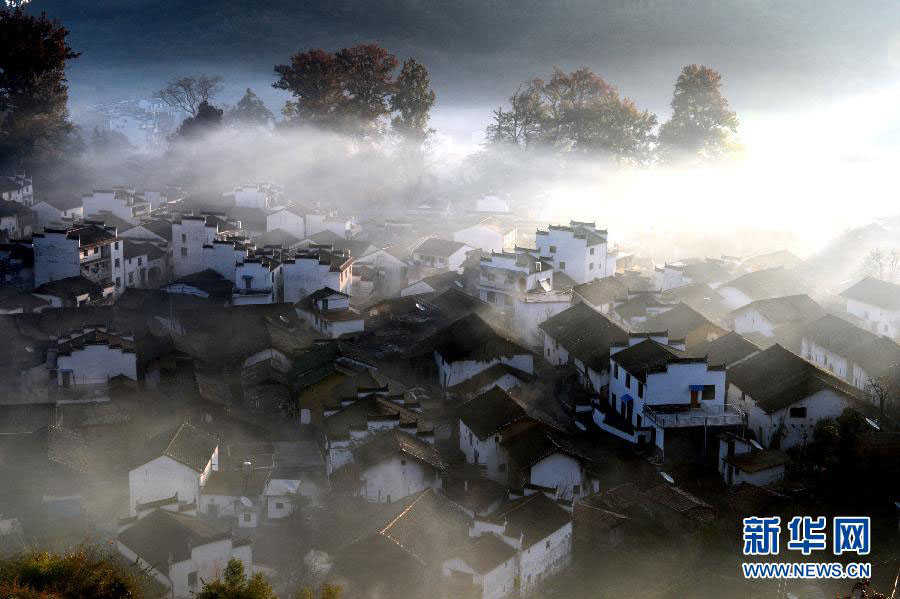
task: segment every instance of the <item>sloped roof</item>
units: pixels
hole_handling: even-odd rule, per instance
[[[611,359],[642,382],[646,382],[646,375],[650,373],[664,371],[668,363],[681,360],[700,360],[686,353],[648,338],[640,343],[635,344],[612,355]]]
[[[92,296],[100,296],[102,287],[80,275],[44,283],[31,292],[38,295],[48,295],[61,298],[79,295],[88,294]]]
[[[678,303],[675,307],[662,313],[650,317],[640,325],[640,329],[645,332],[668,331],[670,338],[684,338],[692,332],[703,326],[709,326],[717,328],[724,334],[725,330],[719,327],[685,303]]]
[[[513,398],[499,387],[495,386],[493,388],[460,406],[457,413],[460,419],[479,439],[483,440],[501,430],[510,424],[528,419],[526,412]]]
[[[709,365],[723,365],[728,366],[754,353],[761,351],[759,347],[736,332],[730,332],[695,348],[693,352],[697,356],[707,355]]]
[[[248,475],[242,468],[234,468],[227,470],[220,469],[211,472],[203,488],[203,495],[246,496],[252,498],[262,495],[270,478],[272,470],[270,467],[262,467],[258,465],[252,465]]]
[[[499,538],[496,534],[486,533],[472,539],[458,549],[458,557],[479,574],[487,574],[516,555],[516,550],[510,545]]]
[[[838,354],[859,365],[870,376],[880,376],[891,367],[900,366],[900,345],[886,337],[879,336],[840,318],[829,314],[807,324],[801,332],[803,337],[822,347]]]
[[[428,443],[410,434],[395,428],[377,434],[368,440],[352,449],[354,463],[361,469],[374,466],[393,456],[399,452],[405,454],[438,470],[445,470],[446,466],[435,448]]]
[[[167,456],[199,472],[203,472],[210,460],[218,444],[217,438],[187,423],[183,423],[177,427],[160,433],[146,442],[138,460],[135,465],[140,465],[160,456]]]
[[[165,256],[167,254],[157,246],[150,242],[142,243],[125,239],[123,243],[123,254],[125,259],[132,259],[141,256],[146,256],[148,260],[156,260]]]
[[[170,242],[172,239],[172,224],[170,221],[162,219],[153,220],[144,222],[138,225]]]
[[[744,472],[753,473],[785,465],[788,461],[787,455],[779,451],[771,450],[764,450],[735,455],[724,458],[727,463]]]
[[[743,293],[753,301],[762,299],[806,293],[810,286],[800,278],[796,272],[788,270],[781,267],[756,271],[746,274],[723,284],[720,288],[734,288]]]
[[[796,268],[804,264],[803,260],[788,250],[784,249],[754,256],[743,260],[742,266],[751,270],[772,268],[777,267],[792,268]]]
[[[623,319],[628,320],[632,318],[646,315],[648,308],[652,308],[667,307],[672,305],[663,301],[654,293],[641,293],[614,307],[613,311]]]
[[[434,256],[447,257],[452,255],[462,248],[466,247],[466,243],[432,237],[427,239],[414,249],[414,253]]]
[[[776,325],[780,325],[800,323],[819,318],[825,314],[825,310],[807,295],[802,294],[772,298],[754,301],[733,311],[733,316],[751,309],[755,310],[770,322]]]
[[[318,245],[331,245],[335,243],[343,241],[345,237],[342,237],[330,230],[326,229],[326,230],[321,231],[307,237],[307,239]]]
[[[840,295],[845,298],[858,301],[890,310],[892,311],[900,309],[900,285],[898,285],[870,277],[866,277],[844,291]]]
[[[728,380],[753,399],[759,407],[768,413],[773,413],[823,389],[831,389],[851,399],[859,399],[859,391],[836,377],[777,344],[736,364],[728,369]]]
[[[174,564],[190,558],[192,548],[230,537],[232,533],[228,527],[208,520],[158,509],[144,517],[118,535],[118,540],[144,560],[158,570],[168,575],[170,554]]]
[[[32,213],[30,209],[22,204],[21,203],[9,200],[0,200],[0,216],[5,217],[14,216],[18,216],[22,217],[31,215]]]
[[[253,239],[257,246],[280,246],[284,248],[288,248],[301,242],[299,238],[283,229],[277,228],[260,235]]]
[[[627,341],[628,332],[583,302],[579,302],[541,323],[539,327],[543,332],[559,343],[571,354],[598,372],[607,369],[611,343]]]
[[[433,338],[435,351],[447,362],[452,362],[464,359],[484,361],[510,356],[528,354],[528,351],[497,332],[476,314],[468,314],[435,334]]]
[[[624,278],[613,276],[593,280],[589,282],[574,286],[573,291],[595,306],[614,302],[616,300],[627,295],[629,288]]]
[[[477,226],[483,226],[503,235],[504,235],[515,229],[515,227],[495,217],[491,216],[481,220],[473,225],[468,226],[459,230],[463,230]]]
[[[527,549],[559,530],[572,520],[571,515],[563,508],[549,499],[540,491],[531,495],[510,502],[498,510],[491,520],[506,523],[505,535],[515,538],[521,534],[523,538],[523,548]]]

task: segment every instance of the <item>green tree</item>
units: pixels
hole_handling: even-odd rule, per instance
[[[433,131],[428,127],[430,112],[437,98],[430,84],[430,76],[426,68],[413,58],[409,58],[404,63],[394,85],[393,92],[390,98],[390,109],[394,116],[391,121],[392,129],[402,138],[411,142],[422,144]]]
[[[660,155],[663,159],[670,160],[685,157],[698,157],[709,159],[720,157],[737,147],[733,138],[739,123],[735,113],[729,110],[728,102],[721,93],[721,75],[709,67],[698,65],[689,65],[683,69],[677,80],[671,106],[673,110],[672,118],[661,126],[659,134]]]
[[[318,599],[341,599],[342,594],[341,587],[330,584],[325,584],[319,589]],[[295,599],[317,599],[313,589],[305,588],[298,591],[295,596]]]
[[[265,126],[275,118],[272,112],[268,109],[263,101],[249,88],[247,88],[244,95],[233,108],[229,110],[225,116],[226,121],[231,124],[244,125],[252,125]]]
[[[197,108],[196,115],[188,118],[184,120],[175,134],[175,139],[186,140],[196,140],[207,134],[216,130],[221,126],[223,117],[223,110],[216,107],[206,102],[202,102]]]
[[[518,88],[510,98],[510,110],[506,111],[500,108],[494,111],[494,122],[489,125],[486,132],[487,141],[491,145],[517,146],[527,150],[544,137],[544,130],[547,123],[547,109],[543,100],[543,95],[545,87],[543,81],[539,79],[534,79]]]
[[[0,108],[0,169],[25,169],[59,158],[73,130],[67,109],[68,89],[65,73],[66,62],[79,56],[67,43],[68,30],[44,15],[34,16],[26,14],[22,8],[0,7]]]
[[[90,144],[90,151],[96,155],[102,155],[125,152],[134,150],[127,137],[120,132],[111,130],[94,127],[91,137]]]
[[[81,598],[104,599],[141,599],[146,596],[144,590],[148,581],[142,573],[121,565],[117,561],[91,549],[81,549],[61,555],[44,552],[31,552],[0,562],[0,597],[23,599],[62,599]]]
[[[194,595],[194,599],[278,599],[270,585],[260,572],[249,577],[245,574],[243,563],[236,559],[231,559],[226,567],[222,578],[204,583],[202,590]]]

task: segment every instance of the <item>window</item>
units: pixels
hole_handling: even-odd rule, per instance
[[[121,287],[121,279],[120,277],[116,277],[116,285],[117,287]]]
[[[244,288],[248,290],[252,288],[251,286],[253,277],[248,275],[243,275],[242,278],[246,287]]]
[[[572,491],[573,495],[579,495],[581,492],[581,485],[573,485]]]
[[[561,261],[559,264],[559,268],[563,271],[566,267],[566,263],[565,261]]]
[[[589,251],[590,255],[594,255],[595,253],[595,248],[591,247]]]
[[[115,258],[114,262],[114,266],[115,268],[119,268],[120,266],[120,260],[119,258]]]
[[[557,251],[557,247],[553,245],[549,246],[549,251],[550,253],[554,253]]]
[[[494,442],[497,443],[501,442],[500,441],[500,439],[499,435],[496,435],[494,438]]]
[[[243,520],[245,523],[249,523],[251,521],[252,515],[249,513],[244,513],[243,516]]]
[[[618,364],[614,364],[614,378],[617,379],[618,379],[619,375],[619,368]]]
[[[186,243],[186,234],[183,233],[181,236],[181,239],[182,243]]]
[[[807,407],[793,407],[789,409],[789,414],[791,418],[807,418]]]
[[[141,266],[142,264],[142,257],[138,257],[138,261],[137,262],[138,266]]]
[[[131,284],[133,283],[133,274],[135,273],[131,272],[133,273],[128,273],[128,283]]]
[[[82,255],[83,257],[87,257],[88,255],[88,250],[86,249],[82,251]]]
[[[644,387],[643,383],[639,382],[638,383],[638,397],[643,399]]]
[[[491,303],[495,303],[496,301],[496,296],[495,292],[491,291],[488,291],[486,295],[487,302]]]
[[[589,263],[589,270],[593,270],[594,268],[594,263]]]
[[[275,505],[276,509],[280,510],[284,508],[284,504],[281,502],[276,502]]]
[[[711,400],[715,399],[716,389],[715,385],[703,385],[702,398],[704,400]]]
[[[198,578],[197,572],[189,572],[187,578],[189,587],[196,587]]]
[[[625,384],[626,388],[630,389],[631,379],[631,374],[626,372],[625,379]]]
[[[501,473],[505,473],[506,471],[507,465],[504,463],[498,465],[498,472]]]
[[[401,459],[401,465],[404,466],[406,465],[406,459]]]
[[[182,257],[186,257],[187,255],[187,248],[183,247],[181,249],[181,255]]]

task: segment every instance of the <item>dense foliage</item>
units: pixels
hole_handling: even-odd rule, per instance
[[[138,573],[99,553],[88,549],[82,549],[62,555],[57,555],[45,552],[32,552],[0,562],[0,597],[22,599],[141,599],[148,596],[144,593],[144,582]]]

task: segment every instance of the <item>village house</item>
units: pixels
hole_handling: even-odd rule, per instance
[[[400,296],[419,295],[428,293],[441,292],[454,287],[461,290],[464,286],[463,277],[454,270],[450,270],[425,277],[407,286],[400,291]]]
[[[130,515],[137,515],[137,505],[168,498],[177,495],[179,501],[190,503],[199,502],[202,489],[213,471],[218,470],[219,458],[218,440],[207,433],[186,422],[174,428],[161,432],[145,442],[141,454],[135,461],[135,466],[129,471]]]
[[[281,264],[278,286],[280,290],[280,301],[287,303],[296,303],[314,292],[324,288],[328,288],[344,294],[352,280],[354,259],[348,253],[331,251],[325,248],[310,248],[306,250],[299,250],[286,255]]]
[[[294,305],[297,315],[309,326],[326,337],[337,338],[344,334],[358,332],[364,330],[364,316],[357,310],[350,306],[350,295],[325,287],[311,294]]]
[[[761,351],[758,346],[735,332],[729,332],[704,344],[698,345],[693,352],[697,356],[707,356],[709,365],[723,365],[728,367],[744,359]]]
[[[24,205],[13,201],[0,200],[0,234],[8,240],[21,240],[31,238],[34,227],[34,216],[31,210]]]
[[[232,298],[232,305],[269,304],[277,302],[278,282],[280,275],[281,264],[277,261],[264,256],[246,258],[235,264],[234,277],[235,286]]]
[[[782,480],[785,475],[785,467],[789,457],[780,451],[760,449],[755,448],[750,441],[732,433],[723,433],[719,438],[718,470],[729,487],[735,487],[745,483],[761,487],[769,486]]]
[[[213,470],[201,488],[198,506],[199,512],[207,515],[232,521],[240,528],[256,528],[265,516],[266,501],[264,496],[272,471],[272,464],[254,464],[248,461],[240,465],[226,469],[220,466],[218,470]]]
[[[206,268],[203,258],[203,247],[213,243],[219,233],[223,232],[221,220],[212,216],[197,216],[185,215],[171,223],[171,242],[173,269],[174,276],[178,278],[201,271]]]
[[[574,365],[581,383],[603,396],[607,396],[609,380],[609,362],[610,348],[613,343],[628,341],[628,332],[602,314],[590,308],[582,301],[542,323],[540,328],[544,335],[543,344],[543,354],[546,361],[556,366]]]
[[[173,226],[170,220],[160,219],[145,221],[126,230],[119,232],[119,237],[136,241],[145,241],[153,243],[162,248],[168,249],[172,241]]]
[[[732,323],[734,331],[745,336],[751,336],[764,342],[773,341],[780,336],[784,338],[795,334],[800,327],[825,315],[825,310],[806,294],[758,300],[732,311],[728,316],[728,321]]]
[[[570,290],[546,290],[539,288],[516,296],[511,320],[507,317],[507,326],[516,333],[515,338],[528,347],[541,351],[544,343],[544,334],[540,327],[542,323],[571,307],[572,303],[572,294]]]
[[[754,272],[760,270],[775,268],[796,269],[804,265],[804,261],[788,250],[784,249],[751,256],[744,259],[739,263],[741,267],[750,272]]]
[[[815,425],[824,418],[837,418],[846,408],[857,405],[861,395],[858,389],[777,344],[728,368],[728,401],[739,406],[748,416],[748,427],[763,446],[772,449],[786,449],[804,445],[812,441]]]
[[[0,290],[8,291],[12,290],[21,291],[31,291],[34,287],[34,250],[31,242],[19,241],[7,243],[0,243]]]
[[[271,232],[275,230],[282,230],[294,236],[299,240],[301,240],[307,237],[306,222],[306,215],[312,212],[308,207],[297,204],[293,204],[267,215],[266,220],[266,228],[267,232]]]
[[[98,224],[86,221],[82,224],[65,229],[46,229],[41,233],[34,233],[33,238],[35,269],[35,285],[41,286],[45,283],[71,277],[82,276],[97,283],[111,282],[111,271],[114,260],[122,258],[122,245],[116,236],[116,229],[108,229]]]
[[[734,277],[734,267],[723,260],[707,258],[705,259],[688,259],[670,263],[666,263],[661,267],[654,267],[653,280],[653,286],[665,291],[693,284],[706,284],[714,289]]]
[[[514,318],[515,300],[530,291],[548,291],[552,290],[554,273],[552,266],[547,262],[522,249],[518,249],[513,253],[494,253],[480,258],[478,282],[478,293],[481,300],[493,305],[506,314],[510,322]]]
[[[578,285],[596,279],[615,275],[615,256],[608,253],[607,242],[607,231],[597,229],[595,223],[572,221],[568,226],[550,225],[547,230],[537,230],[536,235],[537,253],[551,264],[554,269],[567,275]]]
[[[19,203],[30,208],[33,204],[33,189],[32,178],[22,174],[23,175],[4,176],[0,176],[0,200],[11,201]]]
[[[187,599],[202,588],[204,582],[218,579],[231,559],[239,559],[247,572],[253,572],[252,549],[249,538],[237,538],[229,527],[200,518],[187,512],[178,511],[177,506],[168,505],[128,519],[121,523],[117,539],[117,549],[124,559],[140,568],[170,592],[173,599]]]
[[[612,345],[610,351],[610,380],[608,397],[594,408],[594,421],[600,428],[632,443],[648,442],[666,454],[673,451],[696,455],[701,447],[706,448],[708,430],[744,426],[745,413],[725,401],[725,366],[709,364],[706,357],[695,357],[685,352],[683,340],[670,340],[665,333],[631,334],[627,342]]]
[[[107,386],[114,377],[123,376],[134,381],[138,380],[138,370],[134,336],[114,331],[104,327],[87,327],[82,330],[60,336],[56,342],[56,369],[58,385],[64,389],[91,386]]]
[[[127,287],[146,289],[155,288],[168,280],[170,273],[168,253],[152,243],[148,242],[140,243],[124,238],[121,243],[123,248],[122,257],[113,259],[112,278],[115,284],[117,294],[122,294]]]
[[[109,213],[133,225],[138,224],[142,219],[150,216],[151,206],[150,202],[145,200],[142,194],[137,194],[135,188],[115,187],[107,190],[94,190],[90,195],[86,194],[81,197],[84,217],[88,218],[105,213]]]
[[[900,285],[894,284],[871,277],[866,277],[839,294],[846,302],[846,309],[848,314],[861,320],[871,332],[897,339],[900,335]]]
[[[670,338],[684,339],[686,351],[695,355],[695,349],[727,333],[725,329],[712,322],[694,309],[683,303],[679,303],[670,309],[649,318],[641,323],[639,329],[645,332],[662,331],[667,331]]]
[[[533,373],[533,354],[498,333],[476,314],[471,314],[458,320],[436,334],[432,340],[434,344],[433,356],[437,370],[437,378],[440,385],[446,388],[465,381],[496,364],[503,363],[529,374]]]
[[[31,209],[34,215],[34,230],[39,231],[46,227],[63,227],[66,222],[71,223],[79,219],[83,218],[84,214],[81,197],[73,194],[57,194],[42,198],[34,203]]]
[[[491,216],[484,219],[473,225],[458,230],[453,233],[453,240],[484,251],[494,253],[500,253],[513,250],[516,244],[516,237],[517,231],[515,227],[507,224],[495,217]]]
[[[276,205],[283,192],[282,188],[270,182],[257,182],[234,187],[231,191],[222,192],[223,199],[233,202],[235,207],[244,208],[253,208],[261,210],[266,210]]]
[[[627,295],[616,300],[613,304],[611,315],[629,327],[637,329],[642,328],[647,320],[674,308],[674,304],[661,300],[659,290],[630,290]]]
[[[460,270],[468,252],[473,248],[461,242],[432,237],[427,239],[414,249],[412,255],[413,264],[427,269],[460,271]]]
[[[618,298],[626,297],[630,289],[622,277],[614,276],[600,279],[595,279],[586,283],[576,285],[573,289],[573,303],[580,302],[589,306],[594,310],[603,314],[609,314]]]
[[[833,315],[826,315],[808,324],[802,329],[800,355],[810,361],[831,372],[863,392],[870,391],[870,383],[900,368],[900,346],[888,337],[878,335]]]
[[[811,288],[797,272],[780,267],[775,267],[756,271],[742,275],[719,286],[716,290],[721,296],[725,305],[732,310],[759,300],[803,294],[811,292]]]
[[[341,238],[346,239],[350,239],[356,236],[360,231],[360,227],[348,218],[340,216],[335,212],[328,212],[320,210],[308,212],[305,217],[305,237],[310,237],[324,231],[329,231]]]
[[[113,298],[115,288],[112,283],[98,284],[80,275],[63,279],[59,279],[40,285],[30,293],[35,297],[41,299],[49,303],[49,307],[57,308],[64,307],[77,307],[107,303]]]

